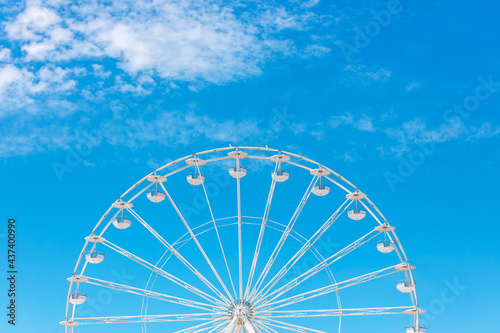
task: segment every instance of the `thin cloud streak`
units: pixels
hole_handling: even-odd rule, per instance
[[[186,112],[173,111],[169,112],[161,112],[157,115],[146,119],[142,116],[127,119],[123,121],[116,120],[102,128],[96,129],[89,125],[76,126],[53,124],[41,127],[37,126],[37,121],[33,121],[17,124],[11,121],[3,122],[1,128],[3,135],[0,139],[0,157],[25,156],[33,154],[51,152],[83,146],[89,143],[90,137],[93,145],[107,144],[132,150],[151,146],[182,147],[201,141],[205,141],[213,143],[235,143],[259,136],[263,130],[257,120],[234,121],[230,119],[221,121],[210,116],[196,114],[192,109]]]

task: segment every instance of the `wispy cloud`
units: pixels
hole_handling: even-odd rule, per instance
[[[440,143],[452,141],[460,139],[467,140],[476,140],[498,136],[500,133],[500,127],[491,125],[490,123],[483,123],[480,127],[470,126],[466,126],[460,118],[453,118],[449,123],[444,123],[433,129],[429,129],[425,121],[420,118],[417,118],[410,121],[403,123],[401,127],[397,128],[388,128],[384,131],[387,136],[399,144],[391,146],[391,153],[400,154],[409,150],[414,145],[420,143]]]
[[[6,62],[10,60],[11,58],[11,50],[6,48],[0,48],[0,62]]]
[[[71,144],[75,142],[75,131],[66,125],[54,124],[49,124],[43,127],[37,126],[37,122],[19,124],[19,123],[8,121],[4,121],[1,126],[2,136],[0,139],[0,157],[4,158],[12,156],[24,156],[36,153],[42,153],[53,150],[65,149],[69,149]]]
[[[334,116],[330,117],[328,121],[328,125],[332,128],[336,128],[343,125],[348,125],[353,127],[361,131],[372,132],[377,131],[372,121],[372,118],[365,116],[365,115],[358,119],[355,119],[354,115],[350,113],[346,113],[346,114],[338,116]]]
[[[350,154],[346,151],[344,154],[344,155],[343,159],[345,163],[350,164],[354,162],[355,158]]]
[[[471,140],[476,140],[490,138],[495,137],[500,135],[500,126],[492,126],[489,122],[483,124],[479,127],[471,127],[471,128],[468,134],[468,139]]]
[[[303,58],[314,57],[321,57],[331,52],[331,48],[329,48],[319,44],[310,44],[312,45],[308,45],[305,49],[300,52],[300,56]]]
[[[419,88],[421,84],[421,82],[417,82],[419,81],[415,82],[414,82],[407,84],[405,88],[408,92],[413,90]]]
[[[318,124],[321,125],[321,131],[309,133],[319,141],[323,140],[331,135],[327,130],[328,128],[335,129],[343,127],[350,127],[361,132],[375,133],[382,134],[382,137],[377,135],[377,145],[380,145],[376,149],[380,151],[382,155],[393,154],[399,155],[409,151],[416,145],[423,143],[442,143],[460,140],[465,141],[472,141],[491,138],[500,136],[500,126],[495,126],[488,122],[484,123],[479,126],[467,126],[462,119],[457,117],[434,128],[430,127],[422,118],[416,118],[395,126],[395,120],[390,117],[382,115],[379,124],[375,125],[372,118],[365,115],[357,117],[349,112],[344,114],[336,116],[331,116],[327,122]],[[344,157],[346,162],[352,162],[352,154],[348,154]],[[363,138],[369,142],[367,136]],[[392,125],[386,124],[390,121]],[[379,140],[383,140],[381,145]]]
[[[62,125],[55,123],[40,127],[38,125],[38,117],[31,117],[29,121],[18,123],[14,122],[9,119],[0,126],[3,134],[0,140],[0,157],[19,156],[47,152],[84,146],[89,142],[89,137],[98,138],[99,144],[104,143],[134,150],[144,147],[153,146],[183,147],[201,141],[216,143],[237,143],[252,138],[258,137],[262,131],[261,123],[256,120],[235,121],[230,119],[221,121],[210,116],[197,113],[191,106],[187,111],[165,111],[123,119],[112,120],[112,126],[96,129],[94,124],[83,121],[77,126]]]
[[[18,42],[24,54],[24,61],[67,61],[83,59],[98,59],[104,57],[115,60],[118,66],[131,76],[144,71],[152,70],[161,77],[169,80],[192,81],[202,80],[206,82],[219,84],[237,79],[260,74],[262,65],[274,54],[285,53],[293,46],[289,41],[275,34],[285,30],[304,30],[315,15],[305,10],[291,11],[281,6],[261,4],[250,11],[235,10],[230,4],[217,1],[175,1],[113,1],[106,4],[96,1],[77,2],[70,7],[56,3],[52,5],[29,2],[26,8],[4,27],[8,38]],[[325,52],[322,48],[307,52]]]
[[[44,108],[39,108],[35,103],[35,98],[40,95],[60,96],[70,92],[76,87],[76,81],[72,78],[73,74],[73,70],[63,68],[52,65],[45,65],[35,71],[25,68],[20,68],[12,64],[0,65],[0,99],[3,103],[0,113],[0,117],[13,112],[21,112],[19,111],[35,113]]]
[[[256,136],[260,134],[260,127],[257,121],[248,120],[237,122],[231,120],[219,121],[207,115],[199,115],[192,111],[184,112],[163,112],[153,119],[146,119],[142,116],[135,119],[129,119],[123,125],[113,126],[113,129],[105,135],[109,141],[115,144],[127,146],[133,149],[138,147],[161,143],[161,145],[170,146],[185,146],[193,143],[199,140],[207,140],[211,142],[226,143],[231,143],[238,142],[252,136]]]
[[[383,82],[389,80],[391,76],[391,72],[388,68],[367,69],[365,65],[347,65],[344,69],[346,76],[342,81],[344,83],[352,83],[357,82],[366,85],[375,82],[379,81]]]
[[[65,1],[44,1],[31,0],[21,5],[13,4],[5,11],[4,36],[5,46],[0,49],[0,68],[2,75],[0,86],[0,100],[6,109],[15,110],[21,106],[44,112],[51,112],[43,103],[38,103],[44,93],[50,99],[87,99],[109,91],[143,95],[151,92],[145,87],[164,83],[167,91],[183,85],[195,92],[208,85],[221,85],[238,80],[261,75],[263,66],[270,60],[291,56],[304,57],[318,57],[329,53],[329,48],[316,44],[304,45],[299,51],[287,31],[300,31],[305,33],[316,20],[316,16],[312,11],[298,3],[283,5],[272,3],[230,3],[217,0],[187,1],[182,0],[136,1],[76,1],[69,6]],[[47,81],[43,76],[48,68],[58,76]],[[66,98],[67,93],[76,87],[74,98]],[[65,94],[60,98],[54,95],[60,92]]]
[[[313,0],[305,6],[300,2],[283,4],[262,2],[234,3],[215,0],[188,1],[182,0],[135,1],[127,0],[102,2],[97,0],[57,1],[30,0],[5,6],[2,41],[0,49],[0,129],[13,137],[0,139],[0,156],[22,155],[56,149],[64,149],[78,142],[81,138],[70,129],[79,127],[95,115],[97,109],[103,111],[109,101],[119,95],[126,99],[130,96],[142,97],[161,90],[161,94],[187,89],[198,91],[209,85],[221,85],[261,75],[266,62],[287,57],[318,57],[328,53],[330,49],[312,42],[312,46],[303,45],[298,49],[289,32],[295,31],[308,36],[308,31],[315,22],[316,14],[310,9],[317,3]],[[222,142],[231,142],[258,133],[258,121],[227,121],[218,122],[213,118],[195,113],[158,110],[154,120],[139,114],[106,133],[110,142],[131,147],[162,141],[174,144],[189,144],[195,137]],[[49,122],[54,117],[69,127]],[[24,128],[33,128],[28,134]]]

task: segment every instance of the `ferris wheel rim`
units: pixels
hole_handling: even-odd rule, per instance
[[[118,203],[128,206],[137,196],[141,194],[155,183],[151,183],[129,201],[122,200],[126,195],[136,188],[150,177],[170,167],[178,164],[191,158],[200,158],[198,157],[211,153],[244,150],[273,152],[284,154],[315,165],[319,168],[327,170],[337,178],[337,180],[327,176],[324,177],[349,194],[359,191],[359,189],[345,178],[333,170],[311,159],[286,151],[265,147],[257,147],[245,146],[233,147],[231,146],[203,151],[188,155],[161,166],[138,181],[121,195],[102,216],[93,229],[91,235],[95,232],[116,205]],[[387,220],[374,203],[366,196],[365,199],[368,205],[360,201],[364,207],[377,222],[381,225],[388,224]],[[394,230],[388,235],[392,241],[393,237],[397,245],[396,252],[402,263],[408,262],[407,257],[399,240]],[[82,259],[89,244],[89,240],[86,240],[78,259],[72,276],[76,275],[77,269]],[[413,304],[417,311],[416,317],[418,326],[418,304],[416,287],[411,294]],[[173,171],[161,177],[166,178],[188,168],[189,164],[186,166],[182,166]],[[314,169],[295,162],[288,161],[287,163],[310,171]],[[404,273],[413,284],[414,282],[413,273],[411,269]],[[204,161],[207,162],[213,162],[232,158],[228,156]],[[252,158],[269,159],[268,156],[251,155],[244,157]],[[71,318],[74,318],[75,307],[73,307]],[[67,300],[66,311],[68,315],[69,303]],[[73,281],[70,281],[70,291],[71,293]],[[106,231],[107,226],[100,234],[99,237]],[[81,273],[85,271],[85,263]],[[352,190],[349,190],[346,185],[350,186]],[[240,158],[236,158],[237,164]],[[340,184],[339,180],[345,183]],[[374,211],[371,210],[368,206],[369,205]],[[237,180],[239,184],[239,178]]]

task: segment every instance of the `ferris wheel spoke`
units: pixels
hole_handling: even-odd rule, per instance
[[[262,333],[259,326],[258,326],[256,322],[252,323],[254,324],[254,327],[255,333]]]
[[[102,287],[119,291],[164,301],[176,304],[190,307],[204,310],[212,313],[216,313],[220,312],[223,308],[212,305],[182,298],[175,296],[169,295],[148,290],[130,286],[86,276],[81,277],[89,280],[85,283]]]
[[[258,238],[250,271],[247,283],[245,290],[245,299],[247,299],[248,293],[250,290],[252,284],[256,266],[258,259],[262,243],[264,233],[266,226],[272,200],[274,195],[274,191],[276,183],[276,177],[272,177],[272,179],[266,205]],[[273,174],[276,174],[278,167],[280,164],[280,159],[278,158],[276,162],[275,168]]]
[[[258,309],[267,309],[264,311],[272,310],[280,308],[301,302],[314,298],[364,283],[390,275],[394,274],[399,272],[394,268],[398,265],[394,265],[389,267],[369,273],[356,277],[313,290],[296,295],[281,300],[273,301],[275,302],[270,301],[261,305],[255,307],[256,313],[259,313]]]
[[[223,326],[227,324],[227,320],[225,320],[218,324],[213,328],[209,331],[206,333],[219,332],[217,331],[223,327]]]
[[[399,306],[397,307],[389,307],[367,308],[338,309],[309,310],[274,311],[269,311],[265,317],[272,321],[272,318],[303,318],[324,317],[357,316],[380,315],[396,315],[407,314],[416,308],[412,306]]]
[[[215,327],[210,326],[205,328],[203,328],[197,331],[193,331],[196,332],[200,332],[207,331],[207,333],[209,332],[213,332],[213,331],[218,329],[222,327],[226,324],[226,320],[224,319],[222,319],[218,322],[217,322],[211,324]],[[191,331],[190,331],[187,333],[191,333]]]
[[[316,232],[302,247],[283,267],[261,290],[257,295],[258,296],[266,293],[270,291],[287,273],[302,257],[318,240],[337,220],[345,211],[350,205],[352,201],[348,199],[333,213],[330,217]]]
[[[315,174],[312,179],[299,204],[294,213],[281,237],[273,251],[267,263],[259,277],[250,295],[250,302],[254,301],[260,288],[268,273],[275,261],[283,245],[286,240],[306,203],[311,194],[311,189],[316,183],[319,177]]]
[[[226,268],[230,281],[233,292],[237,299],[237,295],[232,277],[227,260],[220,236],[215,218],[213,212],[208,195],[205,186],[204,181],[201,183],[203,190],[211,216],[212,220],[219,244],[223,258]],[[196,168],[198,172],[198,174],[201,174],[197,159],[195,159]]]
[[[118,316],[96,317],[90,317],[74,318],[74,320],[84,325],[107,324],[141,323],[166,322],[181,322],[204,321],[216,319],[215,316],[219,317],[225,315],[224,311],[219,313],[209,314],[206,313],[182,314],[148,315],[128,316]]]
[[[238,174],[237,179],[237,199],[238,221],[238,241],[239,275],[239,300],[243,299],[243,281],[242,260],[242,231],[241,214],[242,216],[241,209],[241,183],[239,174],[240,170],[240,165],[239,154],[236,154],[236,168]]]
[[[268,326],[269,325],[264,325],[260,320],[256,319],[254,319],[258,324],[259,322],[260,327],[264,329],[266,332],[275,333],[280,333],[278,332],[274,329],[273,328]]]
[[[270,327],[264,326],[264,325],[259,319],[255,318],[254,317],[254,321],[257,327],[265,331],[266,332],[275,333],[279,333]]]
[[[218,319],[211,320],[207,322],[189,327],[181,330],[176,331],[173,333],[184,333],[182,332],[196,333],[204,331],[211,328],[204,328],[204,326],[215,324],[219,322],[219,321],[226,320],[226,318],[216,318]]]
[[[317,330],[310,328],[302,326],[295,325],[280,321],[278,321],[274,319],[267,318],[262,320],[262,321],[266,323],[266,326],[271,326],[284,329],[289,331],[296,332],[304,333],[309,332],[321,333],[325,333],[327,332]]]
[[[169,243],[160,235],[136,213],[130,206],[127,210],[151,233],[175,256],[190,270],[210,289],[226,303],[229,305],[230,303],[226,297],[214,286],[186,259]]]
[[[372,239],[381,233],[374,229],[368,233],[331,256],[316,265],[296,278],[281,287],[270,293],[261,297],[254,305],[256,305],[268,299],[270,301],[280,296],[299,285],[306,280],[320,272],[335,262],[339,260],[371,240]],[[268,298],[275,295],[277,295],[270,299]],[[372,236],[370,235],[375,234]]]
[[[185,226],[191,237],[195,243],[213,272],[219,282],[231,301],[231,303],[234,301],[229,291],[219,275],[217,271],[198,240],[196,236],[189,225],[180,211],[169,193],[166,189],[162,182],[160,185],[164,191],[170,202]]]
[[[143,259],[131,253],[108,241],[107,241],[102,244],[118,253],[130,259],[157,274],[167,279],[181,287],[195,294],[220,307],[225,307],[227,305],[214,297],[206,293],[191,285],[179,278],[150,263]]]

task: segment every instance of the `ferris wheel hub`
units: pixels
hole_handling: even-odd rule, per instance
[[[254,315],[254,310],[252,305],[248,302],[242,301],[241,300],[234,303],[229,307],[228,312],[228,317],[231,319],[236,320],[236,326],[244,326],[247,322],[251,321]]]

